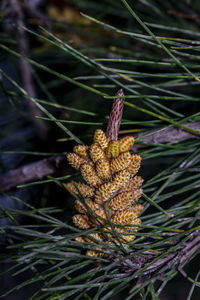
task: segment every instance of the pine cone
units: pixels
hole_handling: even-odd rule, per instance
[[[118,234],[121,242],[128,244],[136,238],[132,232],[136,231],[141,221],[138,217],[143,209],[143,205],[134,203],[142,196],[142,190],[140,187],[144,180],[139,176],[135,176],[140,167],[141,161],[141,157],[135,154],[131,155],[129,151],[132,147],[134,143],[134,138],[129,136],[125,137],[120,140],[114,140],[110,141],[106,138],[106,134],[101,130],[97,129],[94,134],[94,143],[88,147],[88,146],[79,145],[74,147],[74,153],[69,153],[67,156],[68,161],[74,168],[79,169],[86,184],[74,182],[64,184],[65,188],[75,196],[78,195],[82,200],[75,200],[75,208],[80,213],[73,216],[73,221],[76,226],[83,229],[88,229],[100,227],[104,230],[106,234],[91,234],[91,237],[95,237],[98,240],[108,243],[112,242],[117,244],[116,235],[111,232],[110,222],[114,223],[114,228]],[[81,236],[75,239],[78,242],[92,242],[99,244],[87,236]],[[100,251],[88,250],[86,254],[89,256],[100,256],[102,252],[97,248]],[[126,225],[133,225],[137,225],[133,227],[127,227]],[[124,227],[118,227],[124,225]]]

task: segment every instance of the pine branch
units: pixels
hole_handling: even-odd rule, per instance
[[[124,272],[124,276],[127,276],[127,273],[133,277],[138,278],[138,282],[140,284],[148,279],[155,277],[158,277],[162,279],[162,274],[167,271],[174,269],[178,269],[182,267],[187,260],[192,258],[193,254],[200,248],[200,231],[199,229],[194,232],[190,234],[190,240],[182,244],[180,248],[172,253],[167,254],[159,259],[155,262],[153,262],[155,259],[155,255],[149,254],[141,256],[134,255],[133,258],[126,259],[121,262],[122,258],[110,257],[111,260],[115,260],[115,262],[119,261],[119,264],[122,268]],[[143,268],[148,265],[150,265],[143,271],[143,275],[141,277],[139,270]],[[173,247],[177,246],[174,243]],[[115,267],[116,269],[116,264]],[[122,272],[121,275],[122,277]]]
[[[177,143],[188,139],[195,138],[199,139],[199,136],[198,136],[187,131],[182,128],[178,127],[169,128],[163,127],[157,132],[158,129],[149,130],[147,131],[141,132],[134,134],[134,137],[143,143],[152,143],[156,144],[167,143]],[[200,133],[200,122],[192,122],[188,123],[183,123],[184,125],[199,131]],[[145,144],[135,144],[133,148],[133,152],[139,148],[149,146]]]
[[[63,156],[56,156],[37,161],[10,171],[0,176],[0,192],[7,191],[17,186],[34,180],[38,180],[48,175],[55,173],[58,169],[61,164],[57,162],[61,162],[65,161],[64,154],[63,152]],[[178,128],[163,128],[158,132],[154,129],[134,134],[134,138],[141,138],[141,141],[146,144],[135,144],[132,150],[136,152],[138,148],[147,147],[149,143],[153,143],[157,144],[178,142],[192,138],[199,138],[199,137],[188,132],[181,128],[177,127]],[[190,127],[200,131],[200,122],[196,122],[192,123],[183,123]],[[116,126],[114,131],[110,130],[111,134],[109,133],[111,137],[116,134],[117,131]],[[111,125],[115,123],[115,117],[111,123],[110,121],[111,126],[107,128],[113,128]],[[142,136],[146,136],[143,139]]]
[[[46,158],[42,160],[28,164],[13,170],[8,171],[6,174],[0,176],[0,192],[4,192],[16,187],[16,186],[32,181],[36,180],[41,179],[45,176],[55,173],[64,162],[66,162],[66,158],[63,156],[53,156],[55,157]]]

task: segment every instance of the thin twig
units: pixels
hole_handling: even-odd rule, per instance
[[[24,29],[24,14],[19,0],[9,0],[10,8],[12,15],[13,19],[13,23],[17,25],[14,31],[18,48],[19,53],[24,57],[28,57],[29,52],[29,48],[26,33]],[[34,85],[31,66],[28,61],[27,61],[20,57],[19,61],[19,65],[21,73],[23,87],[31,97],[35,98],[37,97]],[[27,100],[31,117],[36,128],[38,136],[43,140],[47,139],[48,128],[46,124],[43,120],[35,118],[35,116],[42,116],[42,113],[33,102],[28,99]]]
[[[184,243],[181,248],[172,253],[170,253],[151,264],[151,262],[156,258],[153,255],[137,256],[136,255],[131,258],[124,260],[119,256],[118,261],[119,262],[118,267],[122,269],[125,273],[131,274],[134,278],[138,278],[138,283],[144,282],[148,276],[149,279],[159,275],[162,276],[162,274],[168,270],[177,269],[182,266],[183,266],[186,261],[190,258],[192,258],[193,254],[200,248],[200,231],[199,229],[192,233],[190,240]],[[150,263],[149,267],[147,267],[142,276],[134,274],[145,266]],[[117,259],[115,256],[113,259],[116,263]]]
[[[169,143],[177,143],[188,139],[195,138],[199,138],[199,136],[197,136],[179,127],[174,127],[168,128],[164,127],[160,129],[158,133],[158,128],[151,130],[141,132],[134,134],[134,137],[143,143],[152,143],[156,144]],[[191,122],[189,123],[183,123],[184,125],[192,128],[196,130],[200,131],[200,122]],[[133,148],[133,152],[134,151],[139,148],[148,146],[149,145],[141,144],[135,144]]]
[[[32,181],[36,180],[41,179],[45,176],[55,173],[61,165],[65,162],[66,162],[66,158],[63,156],[53,156],[55,157],[46,158],[42,160],[28,164],[13,170],[8,171],[6,174],[0,176],[0,192],[4,192],[16,187],[16,186]]]

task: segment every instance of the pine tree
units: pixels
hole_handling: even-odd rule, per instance
[[[198,255],[200,244],[199,203],[200,170],[199,157],[200,134],[199,91],[200,80],[199,65],[199,27],[200,1],[148,0],[126,1],[105,0],[101,1],[70,1],[46,3],[43,8],[34,9],[28,1],[11,0],[0,2],[3,29],[0,34],[0,44],[2,59],[14,62],[21,76],[21,82],[13,78],[5,68],[1,68],[1,91],[21,118],[31,119],[38,136],[32,151],[18,150],[8,151],[2,146],[1,153],[28,155],[27,161],[22,162],[18,168],[4,173],[0,178],[0,191],[16,203],[24,204],[22,209],[0,206],[2,219],[8,218],[9,224],[0,226],[0,232],[5,240],[1,257],[2,263],[12,263],[8,271],[17,276],[29,271],[30,277],[2,293],[7,296],[10,292],[40,282],[30,299],[118,299],[162,299],[162,295],[167,295],[177,278],[181,278],[181,288],[187,293],[186,300],[198,299],[199,276]],[[36,204],[28,203],[14,194],[13,188],[29,189],[40,185],[44,187]],[[108,124],[111,104],[119,98],[124,107],[123,117],[115,113]],[[9,137],[10,132],[5,130],[1,134]],[[132,186],[130,172],[134,173]],[[76,196],[75,202],[68,191]],[[131,158],[135,164],[130,167]]]

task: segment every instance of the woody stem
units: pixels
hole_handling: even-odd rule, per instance
[[[123,98],[119,98],[122,96],[124,96],[123,90],[121,89],[117,92],[116,97],[116,98],[113,103],[112,108],[110,115],[106,133],[106,135],[109,141],[113,140],[117,140],[118,135],[120,127],[121,120],[123,112],[123,102],[124,102]]]

